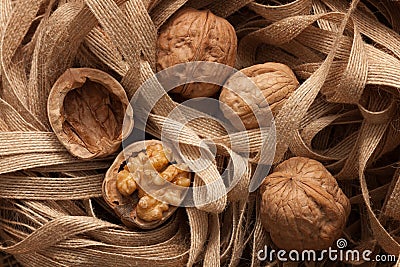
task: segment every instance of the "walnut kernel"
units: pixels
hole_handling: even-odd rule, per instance
[[[158,171],[160,171],[165,168],[168,164],[169,163],[169,159],[167,158],[171,157],[171,153],[172,153],[170,149],[164,149],[161,144],[154,144],[156,145],[151,145],[147,146],[146,151],[147,155],[150,160],[150,162],[154,168]]]
[[[118,175],[116,184],[118,189],[118,190],[122,195],[127,196],[131,195],[136,189],[137,187],[135,180],[132,173],[125,169],[118,173]]]
[[[169,159],[174,161],[172,151],[157,141],[150,140],[144,142],[148,144],[144,147],[137,147],[135,143],[125,148],[126,151],[121,152],[107,172],[106,177],[103,183],[103,194],[106,201],[116,212],[127,226],[139,227],[145,229],[151,229],[159,225],[171,216],[181,202],[181,198],[186,191],[181,188],[190,186],[190,177],[189,168],[184,164],[170,164]],[[154,190],[149,194],[142,188],[150,188]],[[131,155],[126,160],[124,155]],[[175,185],[182,186],[178,189]]]
[[[163,212],[167,211],[170,207],[168,205],[162,202],[155,199],[148,195],[146,195],[141,198],[140,199],[136,208],[137,215],[142,219],[149,222],[152,221],[161,220],[163,216]]]
[[[177,174],[172,181],[175,184],[179,186],[185,187],[189,187],[191,182],[190,177],[189,178],[190,173],[186,172],[182,172],[178,174]]]

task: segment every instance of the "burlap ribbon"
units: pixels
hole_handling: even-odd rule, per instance
[[[257,251],[270,242],[259,218],[257,197],[247,192],[251,171],[257,162],[268,162],[259,152],[263,143],[258,129],[230,136],[215,122],[199,119],[191,122],[184,132],[185,153],[192,154],[202,137],[212,140],[219,146],[220,154],[206,171],[196,175],[195,184],[200,185],[218,181],[225,157],[241,152],[240,144],[245,137],[250,139],[251,158],[248,173],[228,195],[208,205],[182,210],[164,226],[155,230],[143,232],[122,228],[100,197],[102,179],[113,157],[90,161],[81,161],[71,156],[57,140],[48,123],[46,111],[47,97],[53,83],[67,68],[76,65],[103,69],[118,76],[130,98],[143,83],[154,75],[157,31],[169,17],[184,5],[208,9],[234,22],[239,38],[237,68],[265,61],[278,61],[289,65],[304,82],[290,98],[276,118],[278,144],[275,160],[280,161],[290,155],[307,156],[324,162],[336,176],[356,207],[367,212],[360,215],[360,222],[372,231],[362,231],[361,241],[352,241],[354,246],[365,246],[396,255],[400,254],[400,245],[387,229],[392,226],[387,217],[399,221],[400,174],[390,171],[395,162],[386,156],[400,144],[397,99],[400,86],[400,10],[394,1],[369,1],[386,20],[387,26],[380,22],[363,2],[353,1],[350,7],[346,1],[324,0],[320,1],[298,0],[282,5],[271,6],[252,1],[112,0],[22,0],[18,1],[4,0],[0,2],[1,55],[0,132],[0,251],[13,255],[19,263],[29,266],[124,266],[128,263],[134,266],[172,266],[193,265],[200,261],[204,266],[238,266],[241,258],[258,267]],[[159,105],[152,112],[147,131],[157,137],[168,122],[164,119],[177,105],[168,95],[164,95]],[[335,128],[340,139],[332,144],[329,128]],[[250,16],[235,17],[235,12],[243,7]],[[16,262],[7,255],[3,259],[11,266]],[[377,180],[383,172],[387,176],[380,185]],[[263,149],[270,149],[274,144],[265,141]],[[345,233],[351,236],[353,227],[349,226]],[[187,110],[188,114],[202,115],[197,111]],[[252,255],[243,254],[247,245]]]

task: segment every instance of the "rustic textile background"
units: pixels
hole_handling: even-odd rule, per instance
[[[46,108],[49,91],[58,77],[69,67],[91,67],[106,71],[119,80],[130,98],[142,83],[154,74],[157,32],[167,19],[184,5],[199,8],[208,8],[216,14],[227,18],[234,26],[239,39],[237,69],[268,61],[281,62],[291,67],[301,81],[301,85],[290,98],[275,119],[278,139],[275,163],[294,155],[309,157],[321,161],[335,176],[352,203],[352,212],[344,234],[351,248],[372,250],[376,253],[400,254],[400,173],[397,169],[400,158],[399,90],[400,86],[400,2],[388,0],[366,0],[349,2],[344,0],[251,1],[142,0],[1,0],[0,5],[0,67],[1,73],[0,96],[0,266],[194,266],[258,266],[270,263],[258,261],[256,255],[258,250],[271,243],[261,224],[258,214],[258,195],[247,193],[248,176],[226,197],[204,207],[182,209],[165,225],[153,231],[138,231],[125,229],[101,199],[101,188],[104,175],[114,157],[85,161],[73,158],[59,142],[48,123]],[[215,169],[222,170],[229,148],[229,139],[217,124],[199,119],[189,125],[197,135],[185,141],[189,153],[199,137],[207,137],[219,144],[221,152],[216,158]],[[148,132],[157,137],[167,115],[177,104],[166,95],[151,117]],[[249,173],[258,161],[265,162],[259,155],[261,140],[256,130],[250,130],[253,157],[249,164]],[[208,182],[196,175],[195,185]]]

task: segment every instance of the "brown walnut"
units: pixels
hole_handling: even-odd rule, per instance
[[[122,139],[123,126],[129,128],[133,128],[133,119],[126,120],[126,124],[123,125],[125,113],[129,105],[127,96],[122,86],[112,77],[106,73],[97,69],[83,68],[71,68],[62,74],[54,84],[49,95],[47,108],[48,112],[48,117],[52,128],[59,140],[72,155],[84,159],[89,159],[99,157],[104,157],[117,151],[121,143]]]
[[[103,196],[106,202],[115,212],[126,226],[144,229],[151,229],[155,228],[163,223],[177,210],[177,206],[185,195],[185,188],[189,187],[191,182],[189,168],[184,164],[170,163],[175,161],[171,150],[160,141],[154,140],[145,140],[147,141],[134,143],[125,148],[117,157],[107,172],[103,184]],[[154,193],[149,194],[139,186],[150,186]],[[168,182],[181,187],[171,187]]]
[[[256,87],[249,83],[244,75],[232,75],[226,82],[220,96],[220,101],[226,105],[220,104],[221,109],[225,116],[232,121],[234,116],[239,116],[246,129],[252,129],[260,127],[254,114],[255,112],[269,112],[268,108],[262,101],[266,100],[273,115],[276,115],[287,100],[299,84],[295,75],[289,67],[280,63],[269,62],[262,64],[255,65],[241,70],[241,72],[252,80]],[[233,111],[228,111],[228,106]]]
[[[276,167],[273,173],[267,176],[261,188],[262,200],[260,207],[262,223],[266,230],[269,231],[273,242],[281,249],[290,250],[294,249],[300,251],[307,249],[311,249],[318,250],[325,249],[332,245],[341,235],[350,211],[350,202],[346,196],[339,187],[336,180],[327,170],[322,164],[314,160],[302,157],[296,157],[288,159]]]
[[[237,39],[233,26],[226,20],[213,14],[208,10],[198,10],[190,8],[186,8],[177,12],[162,28],[159,35],[157,45],[157,70],[160,71],[180,63],[185,63],[193,61],[204,61],[221,63],[230,66],[234,66],[236,57]],[[208,83],[191,83],[177,87],[170,91],[173,93],[178,93],[186,98],[203,97],[211,96],[219,91],[220,86]],[[200,67],[188,72],[199,77],[206,77],[212,75],[216,75],[216,70],[208,65],[203,69]],[[228,73],[222,73],[220,78],[221,84],[228,77]],[[185,82],[185,77],[181,77],[177,74],[177,78]]]

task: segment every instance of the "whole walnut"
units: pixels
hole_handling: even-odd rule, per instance
[[[293,71],[287,66],[280,63],[269,62],[262,64],[254,65],[250,67],[243,69],[238,73],[231,76],[226,82],[220,96],[220,107],[226,118],[234,122],[234,117],[239,116],[246,129],[252,129],[260,127],[254,113],[260,112],[269,112],[268,108],[263,101],[266,100],[273,115],[276,115],[287,100],[299,84]],[[250,84],[246,76],[249,77],[254,84]],[[236,127],[238,126],[234,123]]]
[[[276,167],[273,173],[266,177],[261,189],[262,199],[260,207],[262,223],[266,230],[269,231],[273,242],[281,249],[290,250],[294,249],[300,251],[308,249],[321,250],[330,247],[341,235],[350,211],[350,202],[346,196],[339,187],[335,179],[322,164],[314,160],[302,157],[294,157],[285,161]]]
[[[157,45],[157,70],[160,71],[180,63],[185,63],[195,61],[204,61],[221,63],[230,66],[234,66],[236,57],[237,39],[235,31],[233,27],[228,21],[213,14],[208,10],[198,10],[190,8],[186,8],[177,12],[162,28],[159,35]],[[186,98],[203,97],[212,96],[220,90],[220,86],[209,83],[189,83],[173,89],[171,92],[179,94]],[[214,69],[213,66],[208,65],[204,68],[200,67],[195,69],[190,69],[186,76],[194,75],[205,78],[211,75],[215,75],[219,71]],[[230,74],[227,73],[218,74],[218,79],[223,83]],[[179,79],[184,83],[187,77],[180,77],[179,73],[175,73],[177,79]]]

